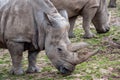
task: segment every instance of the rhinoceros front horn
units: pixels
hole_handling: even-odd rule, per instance
[[[75,52],[82,48],[86,47],[90,44],[83,42],[79,42],[81,43],[72,43],[68,46],[68,50],[72,51],[70,52]]]
[[[98,49],[97,49],[92,52],[84,52],[80,53],[82,52],[76,53],[74,53],[75,56],[74,57],[75,61],[74,62],[75,64],[79,64],[85,61],[90,57],[96,54],[98,54],[96,53],[100,50]]]
[[[71,46],[70,44],[68,48],[73,54],[73,60],[70,60],[74,63],[73,64],[77,65],[75,64],[79,64],[85,61],[90,57],[96,54],[99,50],[99,49],[94,50],[96,51],[90,52],[81,52],[79,51],[89,46],[89,44],[84,42],[79,42],[81,43],[71,43]]]

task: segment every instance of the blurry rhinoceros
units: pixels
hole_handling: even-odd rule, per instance
[[[116,0],[110,0],[108,7],[113,8],[115,8],[117,4],[116,5]]]
[[[86,38],[90,38],[94,37],[94,35],[90,30],[90,25],[91,21],[92,21],[98,33],[104,33],[108,31],[109,31],[109,16],[107,8],[106,0],[51,0],[55,6],[59,11],[64,10],[66,10],[68,13],[70,24],[69,36],[72,37],[76,37],[73,34],[73,29],[75,21],[77,17],[77,16],[81,15],[83,18],[83,28],[85,32],[84,37]]]
[[[86,43],[82,43],[74,44],[71,43],[68,37],[68,34],[69,24],[67,20],[61,16],[53,5],[49,0],[0,0],[0,48],[5,48],[9,50],[12,60],[12,68],[10,72],[10,73],[18,75],[23,74],[24,72],[21,67],[21,63],[23,52],[23,51],[28,50],[28,60],[29,64],[28,67],[27,72],[30,73],[38,72],[38,68],[36,66],[36,57],[40,50],[45,50],[46,54],[53,64],[60,72],[64,74],[68,74],[74,71],[75,65],[84,61],[91,56],[95,54],[96,53],[89,53],[89,52],[85,54],[77,54],[75,51],[79,49],[81,46],[83,47],[87,45]]]

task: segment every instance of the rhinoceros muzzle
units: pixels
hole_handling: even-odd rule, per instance
[[[97,33],[101,34],[102,33],[108,33],[106,32],[110,31],[110,27],[106,27],[105,29],[101,30],[97,30]]]
[[[69,63],[69,65],[65,65],[65,64],[58,66],[58,68],[57,68],[60,72],[62,75],[69,75],[74,71],[75,67],[76,66]]]
[[[61,66],[57,69],[59,70],[61,74],[66,75],[70,75],[74,70],[75,65],[73,68],[73,70],[71,70],[63,66]]]

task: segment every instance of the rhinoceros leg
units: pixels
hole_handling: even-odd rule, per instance
[[[95,14],[97,10],[97,8],[91,8],[89,9],[85,9],[83,12],[83,28],[85,32],[84,36],[82,37],[87,38],[91,38],[95,37],[95,34],[92,33],[90,29],[90,25],[91,21],[95,15]]]
[[[24,44],[20,43],[12,42],[13,41],[8,41],[7,43],[7,47],[10,53],[12,60],[12,69],[10,71],[11,74],[20,75],[24,73],[23,69],[21,67],[22,54],[23,56],[22,52],[24,51]]]
[[[73,32],[74,25],[77,17],[73,17],[69,19],[70,23],[69,36],[69,38],[75,38],[75,36]]]
[[[29,73],[39,72],[39,70],[36,65],[36,58],[39,52],[40,51],[29,51],[28,58],[29,65],[28,68],[26,72]]]
[[[116,8],[116,0],[110,0],[108,7],[111,8]]]

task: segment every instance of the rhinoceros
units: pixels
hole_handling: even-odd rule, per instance
[[[69,74],[73,72],[76,64],[78,64],[85,61],[86,60],[91,56],[97,53],[95,52],[88,52],[84,54],[81,53],[81,54],[76,53],[76,50],[81,49],[79,48],[87,46],[87,43],[71,43],[68,37],[68,31],[70,26],[68,21],[66,17],[66,19],[59,14],[57,10],[52,3],[48,0],[0,0],[0,48],[8,49],[10,53],[12,60],[12,68],[10,71],[11,74],[19,75],[24,73],[21,63],[22,57],[24,51],[28,50],[28,60],[29,64],[28,65],[28,69],[25,71],[28,73],[32,73],[40,71],[36,65],[36,59],[37,55],[40,51],[45,50],[46,54],[55,67],[63,74]]]
[[[110,0],[108,7],[111,8],[116,8],[117,4],[116,5],[116,0]]]
[[[55,6],[58,10],[59,11],[66,10],[68,14],[70,25],[69,36],[71,37],[75,37],[75,35],[73,33],[73,29],[77,16],[81,15],[83,18],[83,28],[85,32],[84,36],[82,37],[87,38],[91,38],[95,36],[90,30],[90,23],[92,22],[94,25],[98,33],[103,33],[108,32],[110,28],[109,27],[109,14],[107,8],[106,0],[51,0]]]

